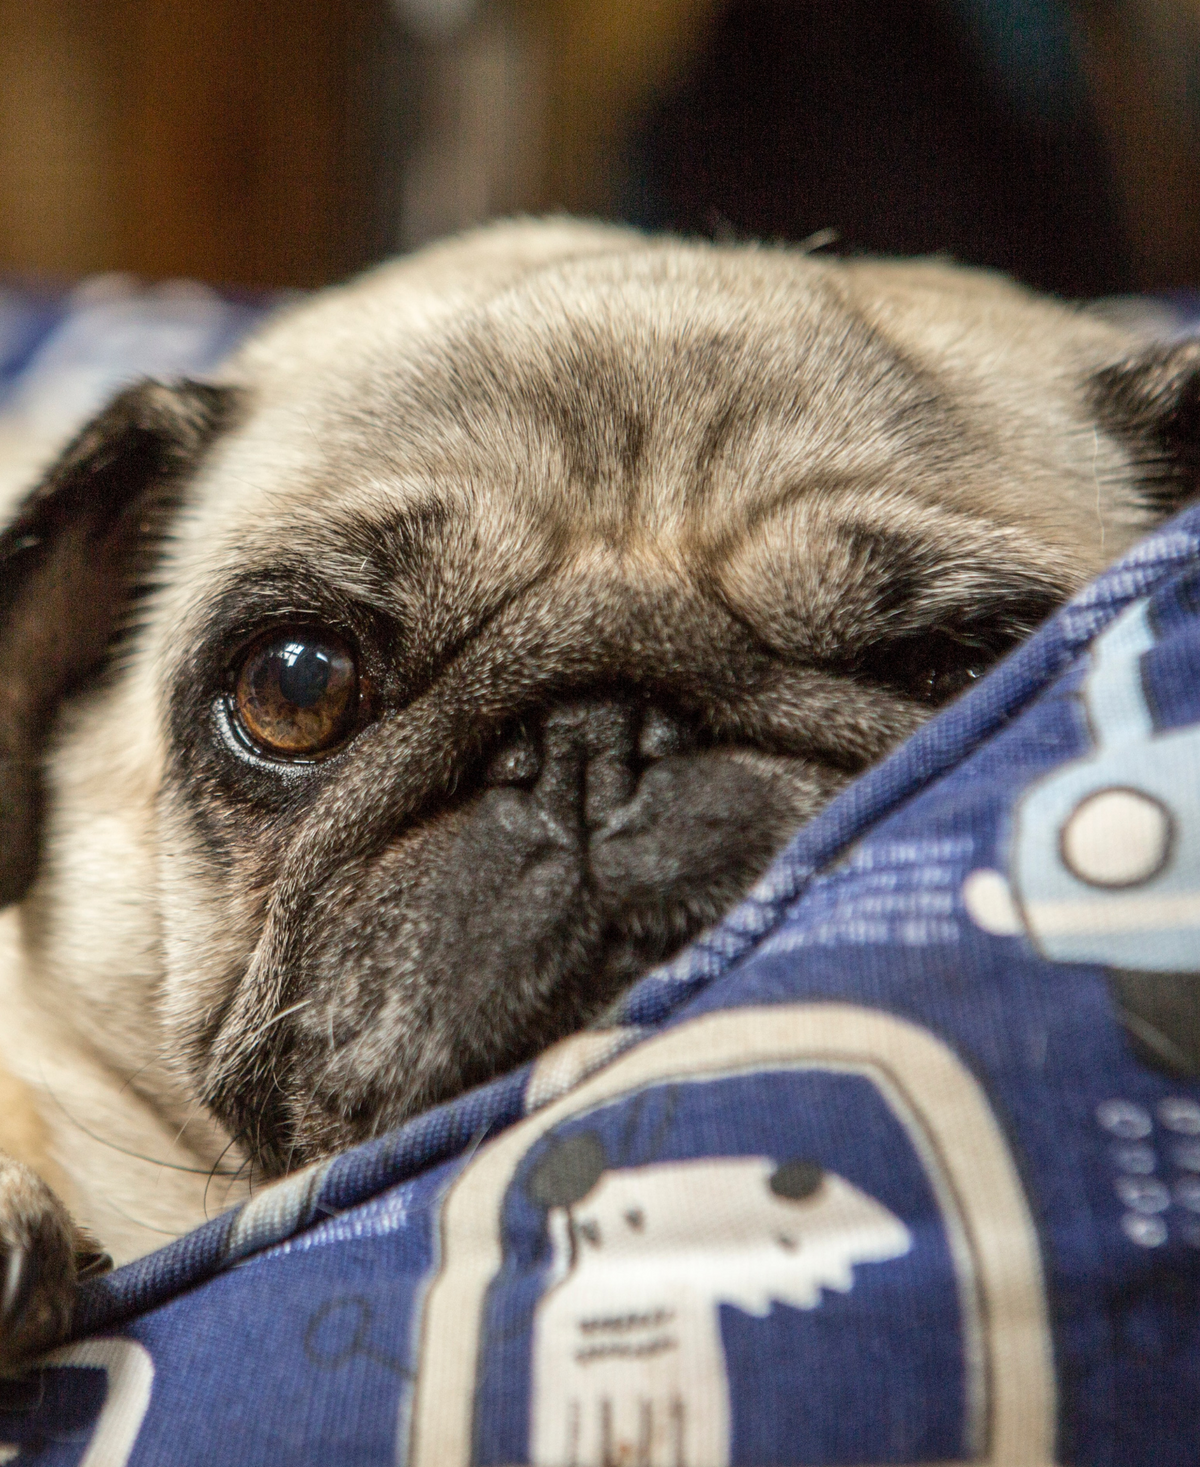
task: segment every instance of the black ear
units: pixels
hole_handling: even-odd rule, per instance
[[[1200,493],[1200,341],[1194,340],[1153,348],[1135,358],[1104,369],[1093,380],[1099,424],[1123,439],[1131,449],[1139,473],[1141,497],[1147,508],[1162,517],[1172,513]]]
[[[569,1206],[581,1200],[591,1191],[606,1168],[607,1162],[603,1144],[593,1132],[584,1131],[553,1144],[535,1166],[527,1184],[527,1191],[532,1201],[546,1207]]]
[[[124,391],[74,439],[0,536],[0,906],[20,898],[36,869],[41,744],[59,700],[98,666],[122,621],[130,592],[168,512],[176,504],[182,480],[231,409],[230,390],[188,382],[171,387],[149,381]]]

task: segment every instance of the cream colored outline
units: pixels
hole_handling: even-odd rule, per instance
[[[470,1467],[481,1318],[488,1288],[500,1267],[500,1208],[517,1167],[538,1139],[560,1123],[641,1086],[769,1069],[820,1068],[867,1074],[915,1143],[941,1207],[956,1268],[968,1342],[969,1407],[979,1444],[972,1461],[992,1467],[1048,1467],[1053,1461],[1056,1408],[1052,1350],[1037,1234],[1011,1154],[981,1086],[945,1044],[909,1021],[859,1006],[830,1003],[746,1008],[706,1015],[641,1044],[485,1146],[449,1189],[441,1213],[439,1269],[426,1298],[407,1467]]]
[[[60,1348],[44,1356],[37,1364],[44,1367],[99,1368],[106,1373],[106,1395],[90,1439],[78,1467],[125,1467],[132,1454],[150,1402],[155,1372],[152,1360],[147,1350],[136,1341],[112,1337],[98,1337]],[[0,1443],[0,1463],[7,1463],[19,1454],[19,1449]]]

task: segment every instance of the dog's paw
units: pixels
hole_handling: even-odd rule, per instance
[[[112,1264],[75,1225],[57,1196],[28,1167],[0,1156],[0,1374],[12,1372],[25,1361],[59,1342],[69,1330],[78,1280],[101,1272]]]

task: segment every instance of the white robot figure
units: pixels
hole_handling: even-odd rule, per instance
[[[530,1460],[540,1467],[604,1467],[617,1462],[649,1467],[724,1467],[730,1455],[730,1404],[718,1309],[724,1303],[762,1317],[776,1301],[806,1310],[819,1306],[823,1288],[849,1292],[857,1265],[897,1258],[911,1250],[911,1232],[889,1210],[841,1177],[805,1161],[781,1166],[765,1155],[706,1158],[608,1170],[598,1138],[585,1133],[560,1142],[535,1170],[533,1194],[545,1202],[553,1252],[551,1278],[534,1314]]]
[[[1025,792],[1015,810],[1007,878],[997,870],[973,870],[963,884],[966,911],[981,928],[998,935],[1025,933],[1042,955],[1054,961],[1103,964],[1109,970],[1127,1028],[1142,1059],[1174,1072],[1195,1073],[1200,1067],[1200,724],[1156,732],[1143,685],[1142,658],[1156,643],[1147,600],[1132,604],[1096,641],[1082,695],[1095,746],[1087,756],[1060,766]]]

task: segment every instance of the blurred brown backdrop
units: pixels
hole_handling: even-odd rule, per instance
[[[392,247],[390,160],[399,118],[399,66],[385,0],[35,0],[0,0],[0,268],[71,276],[106,268],[252,284],[312,285],[337,277]]]
[[[967,55],[962,16],[984,0],[875,0],[855,8],[836,0],[793,0],[775,7],[724,0],[250,0],[0,0],[0,272],[71,277],[110,268],[252,286],[312,286],[335,279],[383,255],[496,213],[560,207],[682,227],[800,237],[811,228],[845,228],[844,206],[812,191],[784,215],[749,200],[742,175],[757,174],[763,196],[782,197],[772,139],[792,133],[794,168],[813,170],[802,147],[812,120],[794,106],[813,77],[856,76],[869,30],[886,78],[905,45],[914,57]],[[1096,180],[1081,177],[1079,203],[1054,213],[1070,182],[1044,177],[1042,233],[1021,248],[1053,252],[1055,235],[1071,232],[1074,264],[1040,272],[1022,257],[989,259],[1054,288],[1160,287],[1200,283],[1200,0],[1075,0],[1065,8],[1077,42]],[[920,160],[883,156],[898,124],[886,109],[859,127],[852,95],[827,152],[869,205],[887,171],[919,169]],[[986,109],[961,137],[995,137],[986,67],[975,85],[934,77],[925,112],[944,130],[956,127],[955,110]],[[918,191],[910,202],[929,235],[896,236],[867,218],[850,231],[850,247],[970,250]],[[783,59],[816,71],[780,69],[780,56],[753,52],[764,35],[806,54]],[[944,21],[949,40],[940,52],[927,35]],[[1089,276],[1088,250],[1112,260]],[[976,206],[966,195],[953,206],[968,220]],[[653,209],[644,204],[647,178],[658,188]],[[744,77],[728,61],[740,44]],[[1059,149],[1070,166],[1073,132]]]

